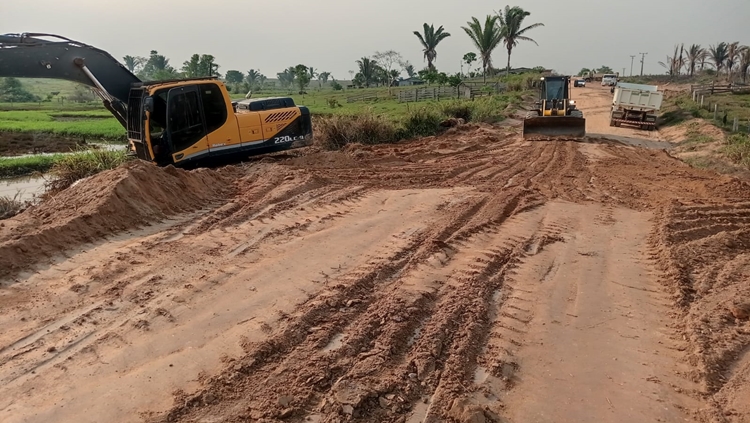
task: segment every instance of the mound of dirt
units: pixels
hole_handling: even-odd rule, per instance
[[[81,182],[6,222],[0,229],[0,276],[4,276],[39,260],[71,247],[96,240],[137,226],[153,224],[168,216],[201,208],[216,200],[226,197],[233,189],[231,170],[217,170],[201,169],[189,172],[172,167],[161,168],[139,161],[133,161],[113,170],[103,172]]]

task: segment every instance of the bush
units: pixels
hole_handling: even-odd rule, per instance
[[[105,170],[113,169],[131,159],[124,149],[119,151],[99,150],[83,150],[75,154],[65,155],[56,160],[50,171],[52,179],[45,184],[47,192],[52,193],[61,191],[69,187],[78,180],[91,176]]]
[[[343,90],[343,86],[337,81],[333,81],[331,85],[332,89],[335,91],[339,91]]]
[[[7,219],[12,217],[18,214],[28,207],[29,203],[20,200],[20,194],[18,193],[12,197],[0,196],[0,220]]]
[[[410,111],[405,120],[402,135],[403,138],[407,138],[423,136],[428,136],[436,134],[440,129],[440,123],[447,117],[436,108],[432,107],[424,107]]]
[[[443,114],[448,117],[459,118],[463,119],[467,122],[472,119],[472,113],[474,108],[474,104],[470,102],[458,100],[454,100],[452,101],[444,102],[440,104],[440,109]]]
[[[337,150],[351,143],[372,144],[391,143],[397,141],[397,129],[393,122],[369,113],[358,115],[337,115],[320,118],[317,123],[316,133],[322,147],[331,150]]]
[[[727,139],[727,144],[723,149],[724,153],[733,161],[740,164],[750,169],[750,136],[746,134],[732,134]]]

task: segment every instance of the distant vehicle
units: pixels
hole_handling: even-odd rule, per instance
[[[604,86],[615,86],[617,83],[617,75],[615,74],[606,74],[602,76],[602,81],[601,85]]]
[[[644,130],[652,130],[656,129],[656,123],[663,98],[663,93],[658,91],[658,86],[623,83],[621,82],[616,85],[612,103],[610,126],[614,126],[618,127],[622,124],[632,125]]]
[[[583,79],[577,79],[575,80],[574,81],[574,87],[585,87],[586,83],[587,82]]]

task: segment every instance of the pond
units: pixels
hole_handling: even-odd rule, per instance
[[[22,201],[30,201],[34,200],[34,197],[43,193],[45,180],[44,177],[34,176],[36,177],[24,177],[8,179],[0,179],[0,197],[7,197],[12,198],[18,195],[18,199]]]

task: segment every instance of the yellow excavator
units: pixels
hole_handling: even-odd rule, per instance
[[[146,82],[142,81],[109,54],[97,48],[57,35],[24,33],[0,35],[0,77],[45,78],[64,79],[88,85],[102,100],[105,106],[126,129],[131,154],[159,165],[191,166],[203,164],[207,159],[227,156],[242,157],[282,150],[302,147],[312,144],[313,136],[310,111],[307,107],[296,105],[291,97],[251,99],[233,102],[225,85],[215,77]]]
[[[523,122],[523,138],[552,138],[556,137],[569,138],[581,138],[585,136],[585,121],[582,110],[577,109],[575,101],[570,98],[570,76],[547,76],[541,78],[539,94],[539,100],[535,103],[537,108],[529,112]]]

